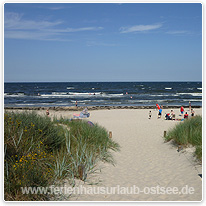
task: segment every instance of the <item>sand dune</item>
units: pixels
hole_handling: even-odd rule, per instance
[[[124,109],[122,110],[102,110],[92,111],[89,120],[96,123],[96,122],[105,127],[108,131],[112,131],[113,139],[121,145],[121,152],[113,152],[113,155],[116,162],[116,166],[106,163],[100,163],[97,168],[103,168],[98,173],[89,175],[85,183],[81,181],[77,181],[77,186],[81,185],[86,188],[91,187],[95,188],[102,187],[130,187],[136,186],[142,190],[146,187],[176,187],[180,189],[183,187],[194,187],[194,194],[115,194],[90,194],[74,195],[68,200],[73,201],[202,201],[202,179],[197,175],[202,173],[202,168],[195,160],[193,156],[193,148],[188,148],[186,153],[185,151],[177,152],[177,148],[173,146],[170,142],[164,144],[163,134],[180,121],[168,121],[161,119],[157,119],[157,111],[152,110],[152,118],[150,121],[148,118],[149,109],[142,109],[132,110]],[[57,117],[61,115],[70,118],[73,112],[50,111],[51,116],[56,115]],[[196,109],[196,114],[201,114],[202,109]],[[174,109],[175,113],[179,114],[179,109]],[[163,111],[163,113],[170,111],[168,109]],[[95,185],[90,185],[92,181]]]

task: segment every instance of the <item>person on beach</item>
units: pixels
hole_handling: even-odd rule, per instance
[[[188,116],[187,111],[184,116],[184,119],[188,119]]]
[[[49,110],[47,108],[46,113],[46,115],[49,116]]]
[[[76,103],[76,108],[78,105],[77,104],[77,100]]]
[[[158,117],[159,118],[161,118],[162,112],[162,105],[159,110]]]
[[[149,119],[151,119],[152,114],[150,110],[149,113]]]
[[[180,109],[181,115],[183,115],[184,111],[184,107],[182,105]]]
[[[165,119],[168,120],[172,120],[172,116],[171,118],[170,113],[165,113]]]
[[[189,100],[189,111],[191,111],[191,102]]]
[[[175,114],[173,110],[172,109],[170,114],[173,121],[174,119],[175,121]]]
[[[191,109],[191,115],[192,117],[195,116],[195,112],[194,109]]]

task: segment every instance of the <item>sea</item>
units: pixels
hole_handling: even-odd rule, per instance
[[[4,107],[38,107],[75,106],[77,100],[78,106],[154,106],[157,104],[165,106],[188,106],[190,101],[193,106],[202,106],[202,82],[54,82],[40,83],[35,82],[33,83],[4,83]]]

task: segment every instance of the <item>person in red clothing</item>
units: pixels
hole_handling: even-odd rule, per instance
[[[187,119],[188,117],[187,111],[184,116],[184,119]]]
[[[181,110],[181,115],[183,115],[184,111],[184,107],[182,106],[181,105],[180,112]]]
[[[172,116],[171,118],[170,113],[166,113],[165,117],[167,121],[168,120],[172,120]]]

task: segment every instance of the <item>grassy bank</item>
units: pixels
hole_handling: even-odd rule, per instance
[[[52,120],[46,116],[40,116],[35,113],[5,113],[4,118],[4,200],[49,200],[49,197],[45,194],[39,194],[35,195],[30,194],[24,195],[21,191],[21,187],[45,187],[54,184],[58,180],[66,178],[70,180],[73,185],[75,177],[85,181],[88,173],[93,172],[96,164],[99,161],[104,161],[114,163],[110,150],[118,151],[119,145],[109,138],[108,132],[103,128],[96,124],[90,124],[86,121],[72,121],[62,118],[59,120],[56,119]]]
[[[185,120],[179,124],[176,125],[176,127],[169,131],[166,137],[164,138],[168,141],[171,141],[169,140],[174,139],[177,144],[181,145],[186,146],[189,144],[190,144],[196,147],[196,149],[195,153],[198,159],[202,160],[202,117],[200,116],[195,116],[195,117]]]

